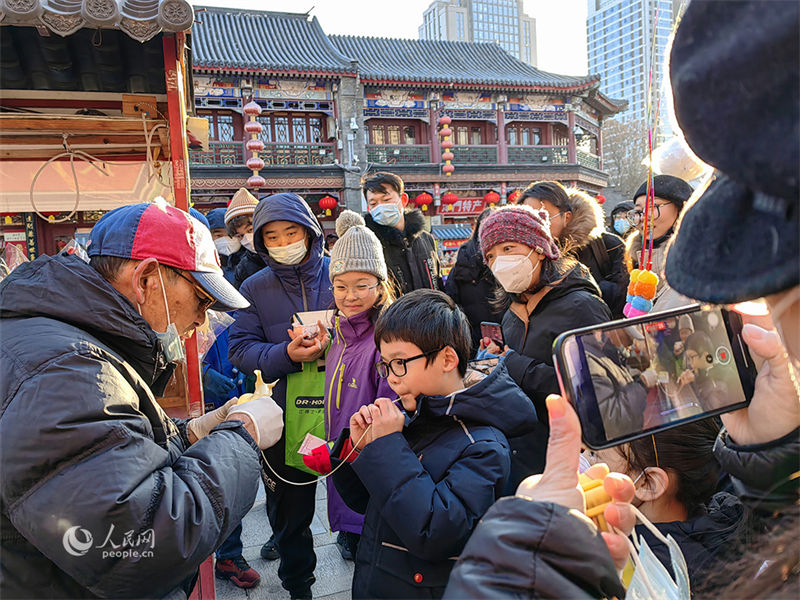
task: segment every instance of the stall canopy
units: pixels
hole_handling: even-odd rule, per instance
[[[434,237],[440,240],[457,241],[462,241],[467,239],[472,235],[473,227],[466,225],[453,225],[449,226],[436,226],[432,228],[432,233]]]

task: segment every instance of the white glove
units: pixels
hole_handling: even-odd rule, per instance
[[[229,412],[236,404],[238,398],[233,398],[220,407],[199,417],[189,420],[187,427],[189,431],[191,431],[198,440],[206,436],[218,425],[226,420]]]
[[[243,413],[250,417],[255,427],[255,441],[259,448],[264,450],[276,444],[280,439],[283,428],[283,411],[270,396],[263,396],[232,407],[227,416],[228,420],[236,419],[236,413]]]

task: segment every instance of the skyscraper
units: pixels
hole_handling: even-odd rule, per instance
[[[587,35],[589,72],[601,76],[603,94],[613,98],[626,99],[629,103],[629,108],[618,116],[621,120],[648,120],[648,84],[651,66],[653,66],[652,111],[655,112],[658,98],[665,90],[665,54],[673,18],[673,0],[588,0]],[[662,100],[660,114],[666,116],[667,108]],[[659,118],[662,126],[668,121],[664,118]],[[650,61],[654,52],[655,60]]]
[[[535,19],[523,13],[522,0],[434,0],[423,14],[423,22],[419,29],[419,40],[438,40],[484,42],[495,42],[515,57],[536,67],[537,60]]]

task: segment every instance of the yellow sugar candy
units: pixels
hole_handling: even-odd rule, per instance
[[[271,397],[272,388],[277,384],[277,380],[268,384],[263,381],[260,370],[255,370],[254,373],[256,377],[256,385],[253,393],[247,393],[240,396],[236,404],[240,405],[254,399],[264,397],[266,396]]]
[[[654,273],[650,271],[641,271],[638,277],[638,282],[642,283],[647,284],[657,285],[658,281],[658,276]]]
[[[604,509],[613,500],[605,490],[603,484],[603,480],[592,479],[584,474],[579,474],[579,482],[584,493],[586,504],[586,515],[591,518],[598,528],[602,531],[608,531],[608,527],[604,515]]]

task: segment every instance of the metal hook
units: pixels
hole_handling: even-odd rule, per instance
[[[69,134],[67,133],[62,133],[62,145],[65,151],[71,153],[73,152],[69,144],[68,140]]]

